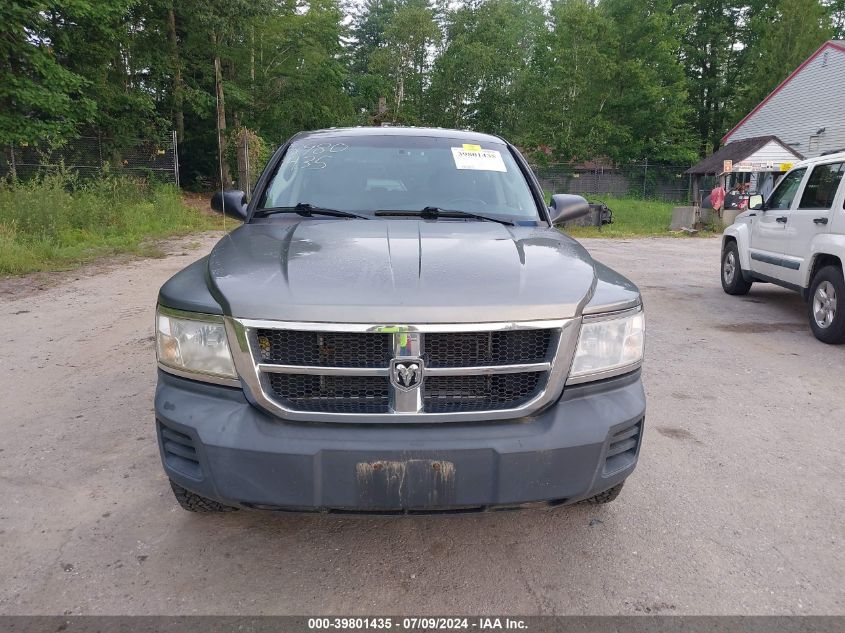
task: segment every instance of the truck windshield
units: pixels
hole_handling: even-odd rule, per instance
[[[309,204],[316,207],[369,215],[382,211],[418,212],[433,207],[446,211],[461,211],[516,220],[539,220],[537,207],[525,178],[504,143],[486,142],[475,144],[459,139],[416,136],[369,136],[368,137],[342,136],[296,141],[292,143],[263,193],[256,210]]]

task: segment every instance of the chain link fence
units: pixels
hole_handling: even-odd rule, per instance
[[[124,174],[179,186],[178,146],[174,131],[163,140],[138,139],[117,143],[110,139],[98,137],[81,137],[71,140],[60,146],[5,146],[0,153],[0,177],[10,176],[17,179],[25,180],[62,169],[78,174],[83,179],[94,178],[107,174]]]
[[[569,163],[556,163],[545,165],[531,165],[542,186],[547,194],[560,193],[580,194],[586,197],[598,195],[621,197],[633,197],[683,203],[689,202],[691,197],[691,178],[684,173],[689,166],[670,166],[645,163],[616,166],[593,166]]]
[[[174,131],[161,141],[142,139],[117,143],[110,139],[98,137],[80,137],[57,147],[43,146],[5,146],[0,152],[0,177],[10,176],[23,180],[63,168],[76,173],[83,179],[97,177],[106,173],[131,175],[179,186],[178,144]],[[569,193],[590,196],[598,195],[655,199],[671,202],[688,203],[691,198],[691,179],[683,173],[689,166],[654,165],[646,163],[617,166],[599,166],[570,163],[531,165],[546,193]],[[259,174],[264,161],[274,148],[252,145],[258,141],[246,136],[232,141],[233,156],[227,157],[233,164],[235,177],[242,188],[251,188]]]

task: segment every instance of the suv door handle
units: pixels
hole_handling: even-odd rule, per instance
[[[814,217],[813,222],[818,225],[827,225],[828,223],[828,218],[822,217],[820,218],[815,218]]]
[[[787,221],[787,216],[779,216],[781,217],[777,217],[776,220],[779,223],[784,223],[784,225]]]

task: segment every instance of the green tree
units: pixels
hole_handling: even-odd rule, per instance
[[[49,139],[59,142],[75,134],[79,126],[94,119],[97,104],[86,95],[87,80],[84,76],[67,68],[57,54],[55,43],[50,37],[58,24],[74,24],[95,9],[85,0],[60,2],[43,1],[4,3],[0,11],[3,32],[0,38],[0,143],[33,144]]]
[[[682,165],[696,158],[695,142],[688,128],[687,84],[681,59],[681,34],[685,32],[687,16],[683,12],[675,11],[672,0],[605,0],[598,5],[612,25],[613,43],[608,52],[617,60],[613,82],[614,89],[604,108],[612,124],[608,141],[612,157],[618,160],[651,160]]]
[[[370,67],[371,58],[377,51],[386,45],[386,28],[397,9],[398,0],[364,0],[352,15],[351,43],[349,57],[350,78],[349,89],[356,110],[364,121],[368,121],[371,115],[376,112],[380,98],[384,97],[390,92],[390,84],[387,78],[380,74],[372,71]]]
[[[370,73],[381,78],[380,85],[389,89],[389,107],[391,121],[417,124],[425,119],[424,104],[425,92],[429,78],[431,51],[439,42],[441,32],[436,22],[434,10],[426,0],[405,0],[400,2],[385,26],[382,45],[370,53],[368,68]]]
[[[833,33],[833,37],[840,40],[845,38],[845,0],[830,0],[826,3],[829,13],[830,11]]]
[[[85,95],[96,103],[96,113],[91,125],[79,130],[84,133],[102,135],[112,140],[119,147],[122,139],[154,138],[168,128],[168,120],[158,114],[156,92],[150,84],[149,59],[139,54],[139,34],[145,27],[149,4],[128,0],[108,0],[102,2],[90,3],[91,9],[76,17],[73,23],[51,21],[49,36],[54,43],[63,65],[70,70],[86,77]]]
[[[336,0],[313,0],[303,11],[294,4],[275,8],[272,13],[263,15],[255,26],[254,78],[250,88],[254,101],[249,116],[243,117],[247,126],[257,130],[273,144],[279,144],[287,137],[300,130],[332,126],[351,122],[353,113],[348,93],[343,89],[348,75],[341,42],[345,33],[342,23],[343,15]]]
[[[747,34],[744,24],[745,7],[740,3],[730,0],[698,0],[692,4],[685,1],[677,4],[676,11],[687,11],[690,18],[682,37],[682,58],[687,81],[690,121],[696,136],[697,149],[703,156],[716,150],[726,129],[737,86],[742,81],[740,72],[738,51]]]
[[[518,95],[524,94],[523,82],[538,40],[544,31],[545,15],[538,0],[478,0],[465,3],[450,13],[447,19],[447,38],[442,52],[434,63],[429,100],[429,116],[435,124],[462,128],[467,127],[498,134],[511,135],[516,131],[524,109]]]
[[[614,92],[613,79],[616,73],[616,59],[610,52],[615,46],[610,20],[589,0],[559,0],[552,3],[550,10],[550,29],[541,36],[524,83],[520,99],[525,106],[524,115],[521,119],[517,137],[525,147],[550,149],[555,156],[567,159],[590,159],[610,153],[607,141],[612,124],[606,116],[606,104]]]
[[[715,148],[729,124],[744,114],[827,38],[845,31],[845,0],[464,0],[224,0],[13,0],[0,6],[0,143],[60,142],[83,133],[114,139],[115,153],[138,137],[156,138],[176,129],[184,182],[218,179],[218,146],[226,147],[233,130],[249,129],[274,146],[299,129],[385,121],[476,129],[505,135],[528,149],[543,147],[561,159],[644,160],[683,163]]]

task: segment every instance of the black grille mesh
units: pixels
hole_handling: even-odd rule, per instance
[[[335,413],[388,413],[388,379],[384,377],[354,376],[326,376],[295,374],[269,374],[269,381],[272,391],[284,404],[295,410]]]
[[[425,335],[424,356],[428,367],[462,367],[488,365],[504,365],[543,362],[547,360],[552,329],[532,329],[507,331],[452,333],[431,333]]]
[[[386,367],[391,357],[391,334],[367,333],[314,332],[287,330],[260,329],[257,331],[258,351],[261,362],[276,364],[339,367]]]
[[[523,404],[536,395],[546,374],[542,372],[528,372],[511,374],[460,376],[433,376],[425,379],[424,410],[429,413],[460,412],[515,408]]]

